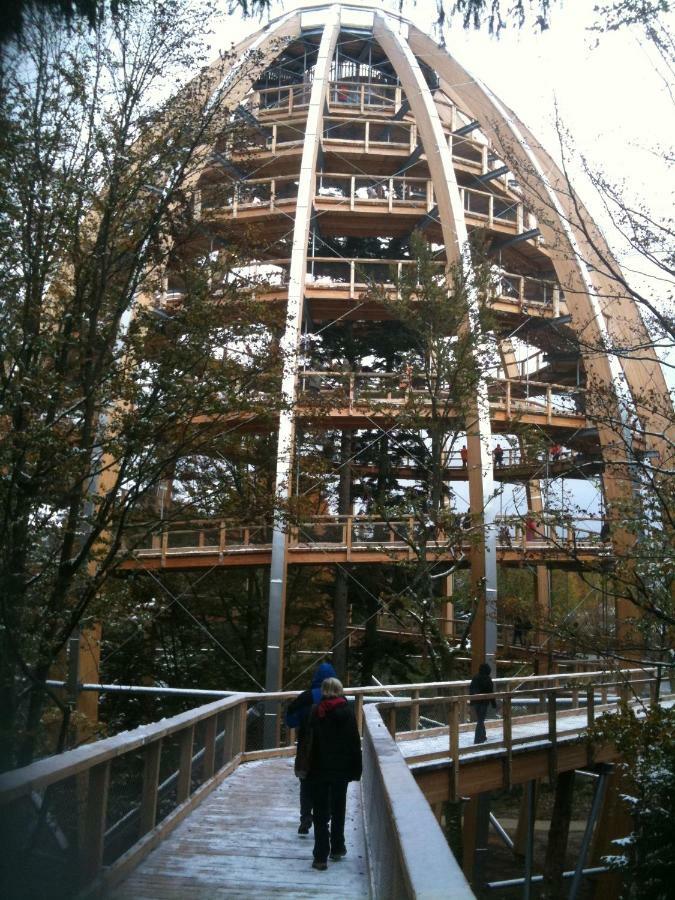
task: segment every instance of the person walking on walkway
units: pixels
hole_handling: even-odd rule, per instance
[[[471,700],[470,704],[476,724],[474,744],[482,743],[487,741],[485,721],[490,703],[496,710],[496,699]],[[494,685],[490,676],[491,668],[487,662],[480,665],[478,673],[471,679],[469,691],[471,695],[489,694],[494,692]]]
[[[304,691],[291,702],[286,712],[286,723],[289,728],[297,729],[297,744],[295,766],[295,773],[300,782],[300,823],[298,829],[298,834],[307,835],[311,829],[313,820],[311,792],[307,778],[307,771],[303,769],[303,761],[308,738],[308,731],[310,714],[313,706],[320,703],[321,697],[321,686],[325,679],[333,678],[337,675],[334,668],[330,663],[324,662],[318,666],[314,673],[310,689]]]
[[[349,782],[360,780],[362,771],[361,744],[354,713],[344,697],[342,683],[336,678],[325,679],[321,687],[321,701],[311,712],[309,724],[309,756],[308,777],[313,805],[314,831],[313,868],[323,871],[327,868],[328,856],[335,861],[341,859],[347,852],[344,833],[347,787]]]

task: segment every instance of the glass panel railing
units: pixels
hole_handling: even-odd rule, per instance
[[[328,260],[324,259],[310,258],[308,261],[308,270],[306,278],[306,283],[310,286],[319,286],[340,285],[349,284],[351,280],[351,262],[347,260]]]
[[[317,184],[316,193],[319,198],[349,198],[351,191],[351,177],[347,176],[334,176],[322,174],[317,176]]]
[[[493,205],[493,218],[514,223],[518,220],[517,219],[518,202],[502,199],[494,195],[492,199]]]
[[[463,199],[465,212],[471,215],[489,218],[490,212],[490,195],[468,189],[463,189]]]
[[[297,528],[297,544],[329,544],[340,545],[346,543],[345,534],[345,525],[341,522],[320,521],[316,522],[302,522]]]
[[[262,181],[258,182],[240,182],[237,186],[237,202],[240,207],[267,205],[270,203],[272,195],[272,185],[271,181]]]
[[[325,140],[332,141],[350,141],[358,143],[365,143],[366,125],[365,121],[348,121],[325,118],[324,124],[323,136]]]
[[[281,202],[287,200],[294,200],[297,198],[298,182],[297,177],[289,178],[276,178],[274,184],[274,193],[276,202]]]
[[[503,273],[498,276],[497,287],[497,292],[500,297],[507,298],[520,299],[521,279],[519,276]]]
[[[528,303],[534,303],[544,305],[552,305],[555,287],[553,282],[544,281],[530,278],[525,278],[523,288],[523,299]]]
[[[339,81],[330,83],[328,93],[330,103],[338,104],[360,105],[361,101],[361,85],[357,83]]]
[[[411,138],[411,125],[406,123],[401,124],[393,123],[369,122],[369,142],[372,144],[393,144],[405,147],[409,147]]]
[[[482,167],[483,159],[483,151],[481,145],[469,139],[455,136],[450,136],[452,156],[461,161],[470,163]]]

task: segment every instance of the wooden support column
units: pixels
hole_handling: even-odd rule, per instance
[[[513,849],[514,855],[521,857],[525,857],[527,837],[529,809],[527,792],[523,786],[523,793],[521,801],[518,820]],[[534,782],[534,808],[536,814],[536,808],[538,796],[538,782]]]
[[[566,896],[562,874],[564,870],[568,842],[569,828],[571,817],[575,775],[574,771],[559,773],[556,780],[554,805],[549,829],[545,863],[543,896],[550,900],[562,900]]]
[[[96,622],[81,631],[79,639],[78,682],[93,684],[99,683],[100,652],[102,627],[100,622]],[[76,711],[87,718],[87,725],[78,726],[78,740],[85,737],[83,729],[88,730],[90,736],[98,719],[98,705],[99,693],[94,691],[77,691]]]
[[[551,600],[549,567],[545,564],[536,566],[535,579],[535,602],[532,614],[535,626],[531,639],[538,649],[534,661],[534,674],[548,674],[552,672],[552,663],[553,649],[546,625],[550,622]],[[544,512],[541,488],[541,482],[537,480],[531,480],[527,483],[526,490],[529,509],[535,516]]]
[[[480,328],[478,296],[472,277],[472,264],[463,204],[454,170],[452,157],[433,97],[413,49],[401,36],[399,23],[380,12],[375,12],[373,33],[398,75],[414,116],[421,144],[425,151],[437,206],[448,266],[461,265],[467,278],[468,319],[466,328]],[[488,662],[495,672],[497,622],[496,617],[497,589],[496,540],[494,524],[497,508],[493,471],[490,410],[486,373],[482,371],[474,398],[466,417],[470,511],[475,525],[480,528],[480,539],[475,541],[470,552],[472,592],[476,600],[476,611],[472,625],[472,670],[477,671],[481,663]],[[476,364],[483,367],[486,350],[492,350],[492,336],[484,335],[481,346],[476,348]]]
[[[466,877],[472,884],[478,886],[483,883],[485,870],[485,861],[487,853],[490,809],[490,794],[484,793],[470,798],[465,804],[462,834],[463,856],[463,870]]]
[[[587,418],[597,429],[606,465],[603,474],[603,483],[609,508],[630,501],[640,503],[634,480],[634,430],[631,426],[631,394],[640,409],[639,397],[645,388],[663,398],[663,414],[648,415],[645,409],[640,410],[654,433],[665,437],[654,440],[655,449],[666,446],[666,432],[673,414],[663,374],[654,350],[634,355],[606,352],[618,342],[622,346],[648,339],[637,306],[627,298],[617,296],[616,280],[602,273],[612,255],[587,213],[572,200],[566,177],[533,136],[491,92],[418,28],[411,24],[409,31],[409,44],[413,51],[439,74],[443,88],[451,99],[480,121],[484,133],[495,150],[504,154],[516,176],[520,176],[524,202],[534,210],[544,205],[547,214],[539,218],[538,226],[549,250],[558,282],[563,286],[573,331],[583,336],[582,353],[587,376]],[[612,536],[614,545],[625,557],[629,557],[634,536],[617,528]],[[600,255],[592,251],[585,236],[576,225],[580,218],[599,240]],[[624,636],[623,619],[636,608],[618,607],[617,635],[620,643]],[[611,304],[611,314],[605,307]]]
[[[453,600],[454,586],[454,578],[452,573],[441,580],[442,584],[441,588],[442,598],[440,607],[441,627],[441,633],[447,638],[455,639],[454,613],[454,604]]]
[[[634,794],[635,788],[626,775],[615,769],[609,774],[605,794],[591,849],[588,866],[601,865],[602,856],[616,853],[616,847],[612,844],[613,840],[628,836],[633,830],[633,823],[627,803],[622,799],[621,794]],[[622,886],[622,878],[620,872],[610,872],[597,876],[593,893],[594,900],[604,900],[608,897],[619,897]]]

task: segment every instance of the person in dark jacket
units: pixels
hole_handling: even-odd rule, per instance
[[[310,689],[303,692],[291,702],[286,712],[286,725],[297,730],[297,743],[295,767],[295,773],[300,781],[300,822],[297,834],[304,835],[309,833],[313,821],[312,812],[312,802],[309,784],[306,777],[307,773],[301,767],[307,740],[309,717],[313,706],[318,704],[321,699],[321,685],[325,679],[336,677],[336,672],[330,663],[325,662],[319,665],[315,671],[312,680]]]
[[[308,780],[312,797],[314,824],[313,868],[326,870],[328,856],[335,860],[341,859],[346,853],[344,830],[348,782],[360,780],[362,771],[361,743],[354,713],[343,695],[343,686],[337,678],[327,678],[322,685],[322,697],[320,703],[312,709],[309,725],[311,747],[309,757]]]
[[[496,699],[473,700],[469,702],[476,722],[474,744],[482,743],[487,741],[485,721],[490,703],[496,710]],[[494,685],[490,676],[491,668],[489,664],[484,663],[480,665],[478,673],[471,679],[469,691],[471,695],[494,693]]]

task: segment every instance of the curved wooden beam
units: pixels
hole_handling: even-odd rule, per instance
[[[388,16],[376,13],[373,35],[387,55],[400,80],[414,116],[419,136],[425,151],[438,209],[448,264],[459,264],[470,274],[472,264],[463,207],[455,175],[452,157],[432,94],[409,44],[401,35],[401,28],[408,27]],[[496,541],[494,520],[497,515],[491,441],[491,426],[486,373],[482,373],[473,410],[473,423],[467,427],[470,507],[472,515],[484,522],[483,538],[472,551],[472,579],[475,591],[480,598],[472,629],[472,665],[476,668],[484,661],[489,662],[494,670],[496,651],[496,612],[497,590]],[[468,290],[469,312],[472,327],[476,327],[479,319],[478,297],[471,285]]]

